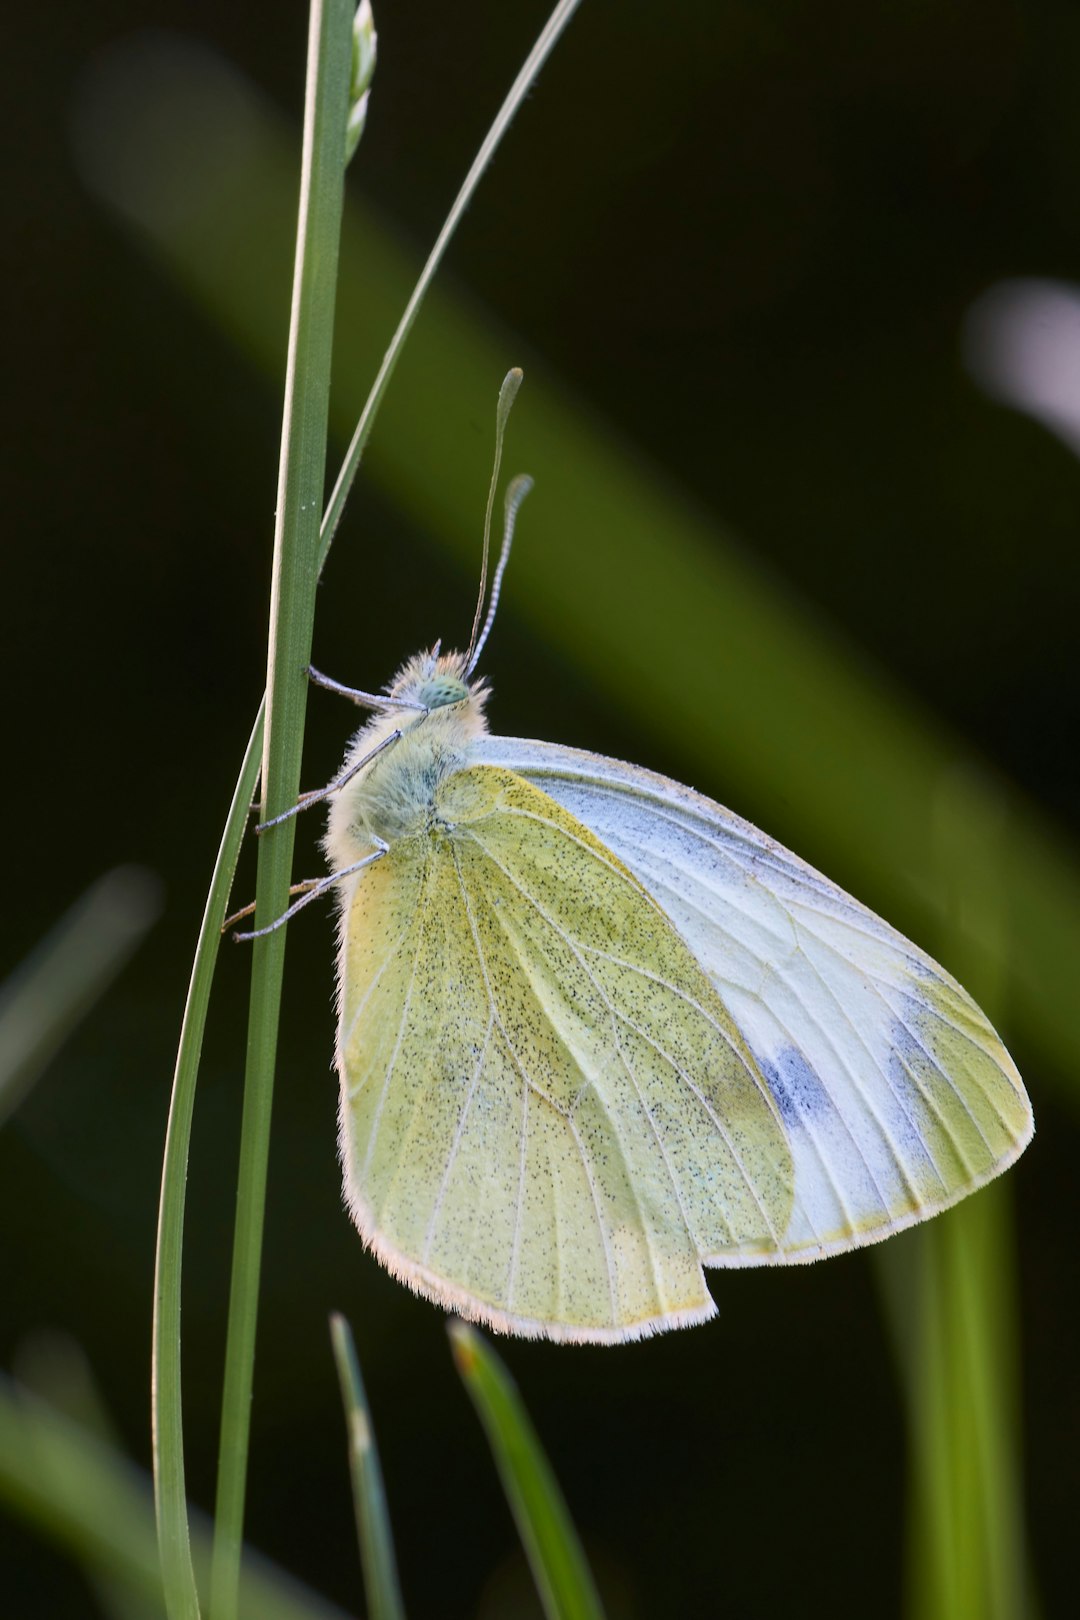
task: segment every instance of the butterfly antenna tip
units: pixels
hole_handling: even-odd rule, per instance
[[[485,623],[491,521],[498,482],[506,424],[523,377],[522,368],[515,367],[508,372],[501,385],[496,414],[496,440],[494,461],[485,514],[481,572],[477,603],[466,658],[466,675],[470,674],[476,664],[491,617],[490,609]]]

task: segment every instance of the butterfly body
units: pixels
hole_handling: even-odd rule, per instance
[[[424,706],[377,717],[352,740],[347,769],[399,732],[334,798],[325,846],[339,872],[385,844],[381,858],[341,882],[338,977],[341,1152],[347,1202],[364,1239],[395,1274],[424,1295],[502,1330],[561,1339],[612,1342],[703,1319],[714,1311],[702,1267],[804,1261],[879,1239],[950,1204],[1015,1159],[1031,1133],[1030,1107],[1008,1055],[976,1005],[934,962],[834,885],[730,812],[664,778],[592,754],[487,734],[484,683],[469,681],[463,655],[419,654],[388,688],[391,698]]]
[[[346,756],[345,771],[373,752],[397,731],[401,734],[392,746],[371,760],[332,802],[324,846],[332,868],[340,869],[358,859],[375,839],[392,845],[424,828],[433,814],[438,783],[466,763],[470,743],[486,729],[483,712],[488,690],[483,681],[469,683],[463,676],[465,659],[459,654],[422,653],[407,662],[387,688],[391,699],[423,706],[380,714],[356,732]]]

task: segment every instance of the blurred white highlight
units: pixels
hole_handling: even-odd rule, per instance
[[[1026,278],[998,282],[974,302],[965,318],[963,334],[964,361],[971,375],[990,396],[1029,414],[1055,434],[1075,454],[1080,456],[1080,287],[1048,279]]]

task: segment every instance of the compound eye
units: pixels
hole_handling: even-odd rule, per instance
[[[417,700],[430,710],[458,702],[469,696],[469,690],[467,684],[454,676],[436,676],[420,683],[416,693]]]

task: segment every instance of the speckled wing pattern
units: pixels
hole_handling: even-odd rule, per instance
[[[706,1245],[701,1252],[706,1265],[806,1261],[880,1239],[957,1201],[1010,1165],[1031,1137],[1033,1125],[1029,1101],[1011,1059],[988,1021],[964,990],[929,957],[842,890],[749,824],[688,788],[633,766],[542,742],[486,737],[476,744],[476,759],[517,772],[577,818],[632,872],[669,918],[709,979],[763,1074],[784,1125],[794,1165],[794,1194],[788,1219],[772,1250]]]
[[[395,842],[386,856],[360,874],[343,899],[339,985],[340,1142],[347,1200],[362,1235],[389,1269],[421,1293],[499,1329],[571,1340],[615,1341],[702,1319],[713,1312],[701,1260],[720,1253],[749,1262],[776,1254],[792,1221],[795,1173],[784,1110],[710,978],[637,876],[581,820],[523,777],[495,764],[468,764],[437,788],[433,827]]]

